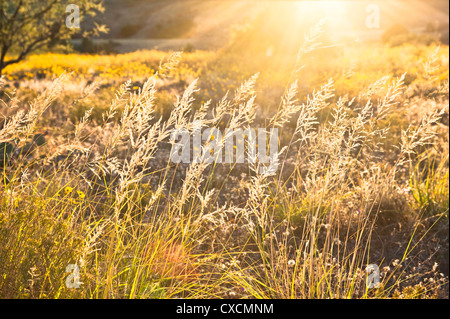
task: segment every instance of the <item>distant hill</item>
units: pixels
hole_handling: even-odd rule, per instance
[[[103,41],[111,39],[120,44],[119,51],[131,51],[141,48],[150,48],[177,49],[187,46],[197,49],[213,49],[226,45],[230,38],[231,31],[235,26],[242,25],[264,14],[275,15],[275,20],[269,17],[268,21],[276,21],[274,27],[267,23],[263,28],[270,30],[284,27],[289,24],[289,18],[304,21],[307,26],[311,25],[313,20],[318,20],[322,13],[326,14],[333,13],[334,9],[327,10],[327,4],[320,5],[320,12],[299,11],[298,15],[293,14],[294,8],[313,1],[274,1],[252,0],[104,0],[105,13],[96,18],[96,21],[105,24],[110,28],[110,32],[102,37]],[[361,39],[372,38],[379,39],[382,32],[395,24],[400,24],[411,30],[418,31],[424,30],[431,25],[435,26],[439,29],[448,28],[449,4],[447,0],[405,0],[339,1],[327,1],[327,3],[340,2],[346,3],[349,18],[344,27],[333,30],[344,36],[351,30],[353,36]],[[378,3],[380,7],[381,21],[381,30],[368,30],[363,26],[367,14],[365,9],[368,3]],[[271,9],[283,7],[285,12]],[[286,30],[281,32],[291,32]]]
[[[180,43],[184,40],[192,40],[184,42],[200,45],[205,42],[214,47],[222,46],[226,43],[231,29],[234,25],[254,16],[260,4],[255,4],[248,1],[173,0],[104,0],[105,13],[99,16],[97,21],[108,26],[110,32],[101,38],[119,40],[119,42],[136,43],[138,39],[150,45],[161,42]],[[118,39],[130,39],[122,42]]]

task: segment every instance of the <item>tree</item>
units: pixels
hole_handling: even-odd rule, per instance
[[[80,32],[79,28],[73,26],[79,24],[67,25],[66,19],[70,18],[71,14],[77,19],[73,14],[74,10],[66,12],[67,8],[75,8],[71,3],[76,4],[76,9],[79,10],[79,20],[82,21],[88,17],[93,17],[99,12],[103,12],[104,9],[101,0],[0,0],[0,76],[3,69],[9,65],[19,62],[25,58],[28,54],[39,49],[49,49],[71,38],[75,33]],[[95,24],[92,30],[86,31],[85,35],[90,33],[97,34],[104,31],[106,27]]]

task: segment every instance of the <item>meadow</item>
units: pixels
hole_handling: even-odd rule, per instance
[[[358,44],[321,48],[313,29],[299,50],[294,52],[255,48],[242,50],[238,43],[216,51],[165,52],[154,50],[108,55],[41,53],[5,69],[0,87],[0,179],[0,298],[448,298],[449,118],[449,46],[441,44],[406,43],[394,46],[381,43]],[[261,174],[258,164],[170,163],[171,133],[181,127],[191,132],[198,119],[206,127],[235,128],[260,127],[279,128],[280,167],[275,174]],[[380,285],[370,289],[366,284],[368,264],[376,264],[380,270]],[[76,265],[80,272],[80,288],[67,288],[68,265]]]

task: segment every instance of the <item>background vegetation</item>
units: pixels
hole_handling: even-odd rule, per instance
[[[185,53],[148,50],[122,54],[39,53],[6,68],[0,86],[0,298],[437,298],[448,298],[448,229],[449,185],[448,132],[449,47],[438,38],[364,43],[346,42],[330,46],[326,25],[318,24],[308,31],[301,44],[282,50],[281,44],[262,43],[252,27],[236,30],[231,42],[219,50],[189,50]],[[193,129],[193,122],[200,119],[205,127],[250,127],[279,128],[280,166],[275,175],[260,174],[260,164],[215,164],[206,162],[176,165],[169,161],[170,135],[175,128]],[[365,285],[367,264],[379,264],[382,285],[371,290]],[[78,290],[66,287],[67,265],[79,265],[82,285]]]

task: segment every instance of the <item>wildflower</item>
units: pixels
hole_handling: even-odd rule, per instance
[[[289,260],[287,264],[288,264],[289,267],[294,267],[295,265],[295,261],[291,259],[292,260]]]
[[[77,193],[80,199],[83,200],[84,200],[85,196],[85,194],[81,191],[77,191]]]
[[[77,205],[80,203],[78,201],[72,198],[71,197],[70,202],[72,205]]]
[[[73,189],[72,187],[66,187],[65,190],[65,194],[67,195],[71,193],[72,193]]]

